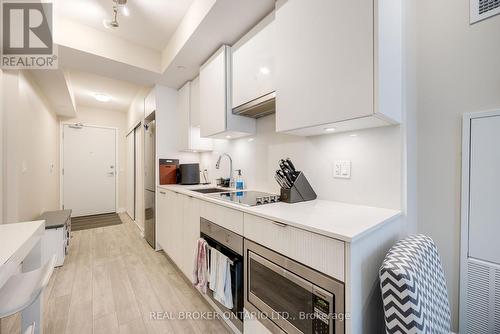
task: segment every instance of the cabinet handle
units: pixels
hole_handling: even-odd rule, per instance
[[[162,191],[160,191],[160,194],[166,195],[166,192]]]
[[[283,228],[287,226],[287,224],[282,223],[274,221],[272,221],[272,223],[280,227],[284,227]]]

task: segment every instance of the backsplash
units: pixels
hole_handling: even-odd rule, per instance
[[[320,199],[397,209],[401,208],[401,154],[402,140],[400,126],[389,127],[312,137],[301,137],[275,133],[275,116],[271,115],[257,120],[257,135],[230,141],[216,139],[213,152],[201,154],[201,169],[208,169],[210,181],[220,177],[229,175],[229,161],[223,157],[220,170],[215,169],[217,158],[222,153],[229,153],[233,160],[233,169],[241,169],[248,188],[271,192],[279,194],[279,186],[273,178],[280,158],[288,157],[292,159],[297,169],[304,172]],[[333,165],[335,160],[348,160],[352,161],[351,179],[334,179],[333,174]]]

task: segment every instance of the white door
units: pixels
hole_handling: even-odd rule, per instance
[[[63,125],[63,205],[65,209],[72,209],[72,217],[116,212],[116,174],[117,170],[116,161],[116,129],[85,126]]]
[[[469,257],[494,263],[500,266],[500,254],[498,242],[498,237],[500,233],[500,151],[498,147],[500,143],[500,116],[473,119],[471,122],[470,165],[470,201],[469,224]]]

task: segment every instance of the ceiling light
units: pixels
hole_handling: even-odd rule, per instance
[[[266,75],[270,74],[270,69],[267,67],[261,67],[259,70],[261,74]]]
[[[226,138],[229,139],[232,137],[229,135],[227,135]]]
[[[328,132],[333,132],[337,129],[332,127],[330,128],[325,128],[325,131]]]
[[[118,28],[119,26],[118,18],[118,14],[125,16],[129,16],[130,14],[129,8],[127,6],[127,0],[113,0],[113,8],[112,19],[107,19],[103,20],[103,23],[104,27],[109,28]]]
[[[93,96],[97,101],[105,103],[105,102],[109,102],[111,99],[112,98],[108,95],[103,93],[93,93]]]
[[[356,137],[359,135],[355,134],[351,134],[348,136],[352,137]]]
[[[250,138],[249,137],[248,142],[253,142],[254,140],[254,138]]]

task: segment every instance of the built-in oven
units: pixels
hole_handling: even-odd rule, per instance
[[[344,315],[344,284],[334,279],[249,240],[244,239],[245,271],[245,308],[252,313],[273,333],[340,334],[345,332]]]
[[[243,267],[244,262],[243,253],[243,237],[212,222],[202,217],[200,219],[200,236],[206,240],[210,249],[214,248],[229,258],[230,263],[231,289],[233,301],[233,309],[228,309],[214,298],[212,290],[208,289],[207,294],[212,301],[218,306],[220,310],[224,312],[224,317],[233,323],[240,332],[243,332],[243,317],[244,287],[243,276],[244,272]],[[210,257],[210,250],[208,254]]]

